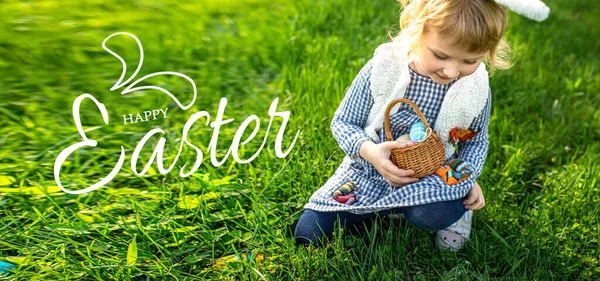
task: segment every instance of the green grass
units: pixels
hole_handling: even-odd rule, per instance
[[[295,248],[292,231],[310,195],[328,179],[344,156],[329,129],[330,120],[351,81],[379,44],[386,42],[388,29],[397,30],[398,9],[395,1],[279,1],[251,0],[243,1],[202,1],[198,3],[97,1],[80,5],[79,1],[7,2],[0,3],[0,177],[5,185],[0,194],[0,259],[21,263],[11,278],[15,280],[192,280],[204,279],[281,280],[383,280],[388,279],[499,280],[596,280],[600,274],[600,186],[600,110],[600,52],[599,5],[596,0],[546,1],[553,10],[547,22],[537,23],[511,14],[507,38],[517,53],[513,69],[497,72],[491,79],[494,103],[490,128],[490,150],[481,182],[488,206],[476,213],[472,241],[459,253],[437,252],[433,240],[434,234],[408,225],[404,220],[379,219],[361,237],[338,233],[328,248]],[[207,110],[214,121],[221,96],[229,99],[224,118],[236,118],[221,129],[217,157],[223,159],[236,130],[246,117],[255,114],[262,120],[258,136],[242,148],[247,159],[259,148],[269,120],[266,112],[274,98],[279,98],[278,109],[292,112],[283,147],[287,149],[297,130],[302,132],[290,155],[282,160],[275,156],[275,135],[282,122],[276,119],[260,156],[249,164],[235,163],[231,157],[221,167],[213,167],[206,152],[213,130],[198,121],[188,139],[206,153],[200,170],[191,178],[178,177],[179,166],[193,163],[193,151],[186,148],[175,171],[163,176],[154,170],[143,176],[134,175],[128,163],[136,144],[150,128],[159,127],[167,131],[167,160],[172,160],[179,145],[183,125],[193,112]],[[151,90],[123,96],[109,90],[121,73],[120,63],[100,47],[103,39],[117,30],[134,33],[144,44],[145,62],[139,76],[159,71],[178,71],[191,77],[198,85],[198,100],[189,111],[178,110],[167,96]],[[71,114],[71,103],[81,93],[91,93],[109,108],[110,124],[104,126],[93,104],[87,101],[82,108],[84,128],[101,127],[88,133],[88,138],[100,140],[97,148],[79,150],[62,169],[63,183],[70,188],[88,186],[107,174],[117,161],[121,144],[127,150],[127,161],[116,179],[104,188],[79,196],[56,191],[52,167],[59,152],[79,139]],[[172,115],[165,120],[123,126],[120,115],[169,106]],[[224,269],[212,267],[217,258],[240,252],[263,253],[267,258],[263,264],[236,264]],[[191,86],[173,77],[152,80],[187,98],[191,95]],[[138,58],[133,41],[118,39],[110,46],[132,62]],[[148,160],[152,147],[147,145],[138,169]]]

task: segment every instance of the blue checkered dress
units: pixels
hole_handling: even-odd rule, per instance
[[[335,113],[331,123],[331,129],[335,138],[346,155],[341,164],[327,182],[312,195],[304,208],[320,211],[347,211],[359,214],[399,207],[419,205],[442,201],[454,200],[464,197],[468,192],[476,179],[482,172],[488,148],[488,129],[491,107],[491,93],[483,110],[473,122],[471,128],[481,131],[472,140],[459,143],[459,151],[445,161],[459,157],[468,163],[473,174],[469,179],[452,186],[445,184],[441,178],[435,174],[421,178],[419,182],[407,185],[400,188],[391,186],[370,162],[359,156],[360,144],[369,140],[375,142],[366,133],[363,128],[374,101],[370,91],[370,74],[373,62],[369,61],[358,74]],[[435,122],[441,107],[445,93],[456,80],[446,85],[441,85],[411,69],[411,80],[404,97],[415,103],[425,116],[432,127],[435,127]],[[409,105],[401,104],[399,111],[390,113],[390,125],[394,140],[404,134],[408,134],[411,125],[420,120]],[[357,201],[351,205],[341,204],[332,198],[332,193],[347,181],[351,180],[357,183],[358,189],[354,191]],[[381,142],[386,140],[384,129],[379,132]],[[357,155],[356,159],[350,158]]]

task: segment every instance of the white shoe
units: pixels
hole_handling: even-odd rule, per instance
[[[468,209],[464,214],[459,220],[446,229],[437,231],[436,238],[436,243],[439,250],[447,249],[455,252],[463,248],[465,243],[470,238],[472,222],[473,218],[473,211]]]

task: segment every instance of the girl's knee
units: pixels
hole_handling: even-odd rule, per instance
[[[296,226],[294,235],[297,245],[307,245],[312,244],[316,246],[320,246],[324,244],[325,240],[331,239],[334,227],[337,217],[337,213],[325,212],[320,212],[308,209],[305,209]]]
[[[445,229],[460,219],[466,210],[462,203],[462,199],[458,200],[433,203],[429,204],[407,207],[403,212],[408,222],[411,224],[426,230],[435,231]]]

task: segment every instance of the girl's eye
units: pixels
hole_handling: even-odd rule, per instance
[[[438,54],[434,53],[434,55],[437,59],[444,60],[448,58],[446,57],[440,57]]]
[[[478,61],[465,61],[466,64],[472,65],[476,63]]]

